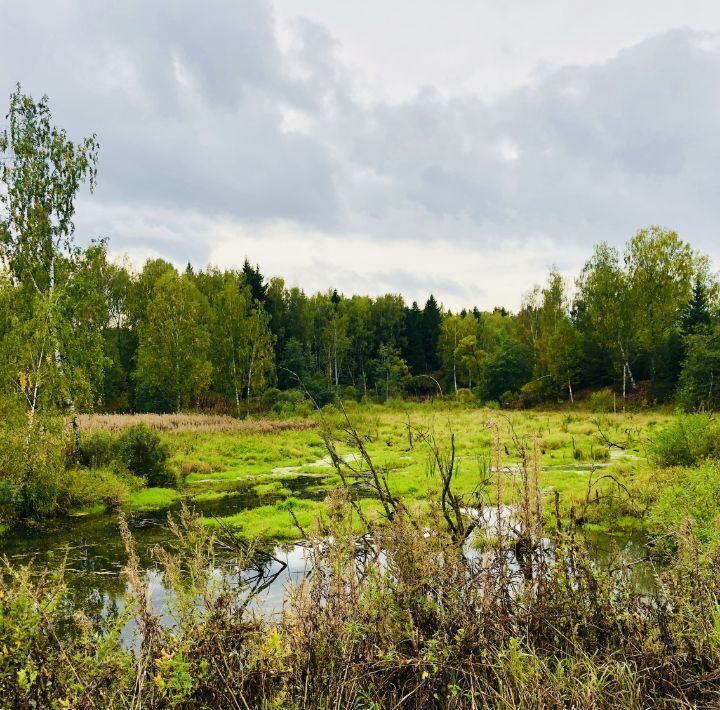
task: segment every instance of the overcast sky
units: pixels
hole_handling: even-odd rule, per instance
[[[127,254],[136,266],[152,255],[198,265],[239,266],[247,255],[267,275],[278,275],[310,291],[335,287],[347,294],[395,292],[423,301],[431,290],[447,307],[517,305],[523,292],[554,266],[570,277],[577,272],[597,240],[621,245],[640,227],[654,223],[676,229],[682,237],[720,262],[720,3],[658,0],[445,0],[366,0],[354,3],[331,0],[0,0],[0,100],[3,113],[15,82],[34,95],[49,94],[56,121],[77,138],[95,131],[101,144],[98,190],[78,202],[78,240],[109,236],[112,254]]]

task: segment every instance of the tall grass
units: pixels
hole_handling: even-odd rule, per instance
[[[453,491],[453,443],[446,446],[425,434],[442,492],[421,515],[392,496],[366,450],[358,452],[364,465],[358,472],[378,487],[380,516],[361,516],[350,486],[330,493],[326,513],[306,531],[309,573],[287,592],[282,613],[266,619],[251,611],[258,586],[250,575],[216,574],[218,545],[236,550],[238,569],[267,559],[222,529],[211,530],[186,510],[171,525],[176,541],[169,549],[156,551],[157,562],[176,599],[170,611],[174,626],[163,625],[148,604],[150,592],[140,572],[131,535],[120,522],[127,553],[128,596],[124,614],[93,620],[66,605],[61,575],[34,577],[29,569],[7,567],[0,591],[0,693],[9,707],[437,708],[575,708],[716,707],[720,701],[720,550],[704,551],[685,520],[677,531],[678,553],[672,565],[660,575],[656,591],[639,593],[626,566],[598,567],[570,521],[557,516],[552,533],[544,532],[538,445],[516,437],[520,466],[503,470],[497,435],[491,464],[500,501],[511,492],[513,514],[487,506],[481,495],[461,496]],[[120,628],[131,614],[136,618],[139,637],[135,653],[120,646]],[[483,553],[468,550],[475,534],[483,540]]]
[[[300,431],[316,427],[317,423],[309,419],[285,420],[261,419],[250,419],[242,420],[227,416],[199,414],[82,414],[78,419],[81,430],[88,432],[99,430],[119,432],[142,423],[157,431],[170,432],[190,431],[220,433],[242,432],[257,433],[272,433],[286,431]]]

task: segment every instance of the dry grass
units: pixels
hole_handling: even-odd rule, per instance
[[[241,420],[227,416],[196,414],[85,414],[78,417],[81,429],[88,432],[96,430],[105,430],[113,432],[119,432],[131,426],[143,423],[158,431],[169,432],[194,431],[198,432],[219,433],[246,432],[251,433],[273,433],[285,431],[301,431],[317,427],[316,421],[308,419],[291,420],[249,419]]]

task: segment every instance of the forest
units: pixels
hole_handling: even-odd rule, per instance
[[[76,198],[97,185],[99,145],[96,135],[76,142],[54,123],[47,97],[36,101],[16,87],[0,139],[0,650],[0,707],[255,708],[716,707],[720,697],[720,524],[720,427],[713,414],[720,400],[714,376],[720,365],[720,287],[710,259],[665,227],[641,227],[621,249],[598,243],[573,280],[552,269],[543,284],[528,287],[518,310],[446,309],[439,293],[408,305],[400,294],[309,293],[263,273],[250,254],[240,270],[148,260],[140,270],[110,256],[109,242],[75,237]]]
[[[719,394],[712,381],[720,353],[720,332],[717,326],[718,284],[711,263],[671,230],[647,226],[630,237],[622,253],[606,243],[598,244],[573,282],[551,270],[544,285],[529,285],[519,310],[467,308],[453,314],[430,293],[424,304],[407,304],[399,293],[372,297],[337,292],[307,294],[298,286],[287,287],[280,277],[267,277],[247,259],[238,271],[188,265],[181,271],[163,259],[149,259],[139,272],[108,256],[109,243],[99,239],[82,248],[74,237],[74,200],[84,185],[92,190],[96,177],[97,143],[93,137],[75,145],[52,122],[47,100],[34,101],[18,92],[12,99],[9,128],[2,137],[2,219],[0,223],[3,264],[0,285],[0,378],[3,394],[21,399],[30,415],[45,407],[77,412],[177,412],[190,409],[243,416],[258,410],[288,411],[308,397],[321,406],[337,398],[380,401],[397,397],[459,396],[475,402],[519,406],[574,400],[577,390],[611,388],[620,398],[640,392],[648,403],[676,400],[689,410],[715,408]]]

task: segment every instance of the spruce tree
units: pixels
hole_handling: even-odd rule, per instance
[[[442,318],[441,312],[437,302],[432,293],[427,301],[423,310],[422,319],[422,339],[424,356],[423,371],[428,372],[436,371],[439,367],[438,343]]]

